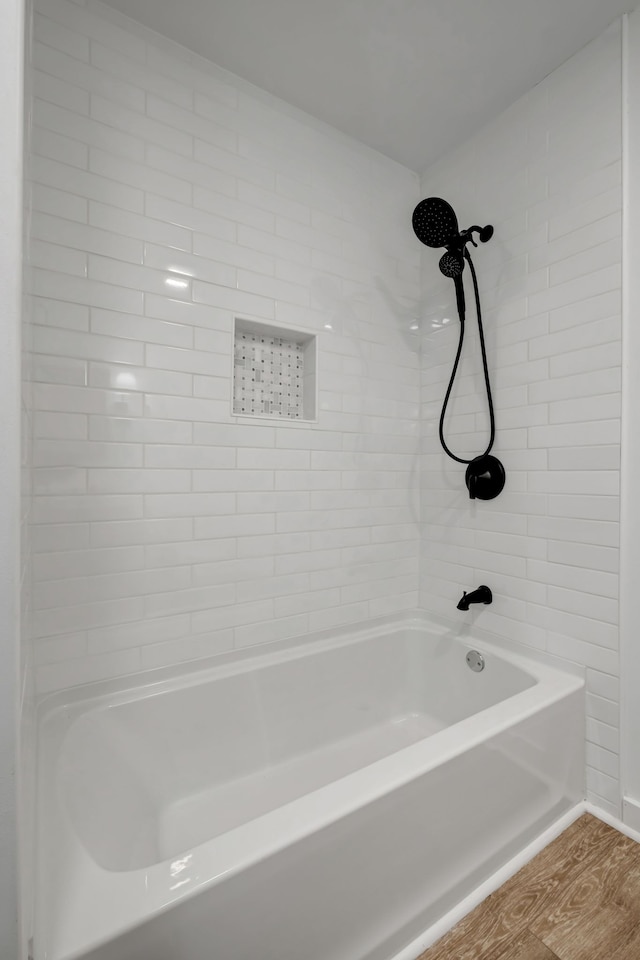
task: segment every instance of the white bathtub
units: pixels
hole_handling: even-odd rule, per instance
[[[299,960],[388,960],[583,797],[583,680],[559,670],[507,654],[487,643],[461,643],[445,628],[414,621],[334,639],[293,644],[222,658],[196,673],[117,690],[97,685],[48,701],[40,725],[38,857],[34,960]],[[485,654],[486,668],[472,673],[464,658],[471,647]]]

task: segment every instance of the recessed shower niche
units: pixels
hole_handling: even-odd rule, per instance
[[[244,319],[236,318],[234,328],[234,347],[232,412],[234,416],[257,417],[293,421],[314,421],[317,415],[317,349],[316,336],[307,332]]]

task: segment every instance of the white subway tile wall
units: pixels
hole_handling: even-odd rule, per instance
[[[504,463],[508,478],[503,495],[491,502],[470,502],[464,484],[464,468],[445,458],[438,443],[437,424],[458,336],[452,283],[438,276],[436,250],[423,254],[423,405],[421,605],[449,617],[462,591],[487,582],[495,593],[493,605],[460,616],[518,644],[543,649],[587,667],[587,786],[591,801],[619,816],[618,578],[621,344],[621,30],[615,25],[422,179],[422,196],[437,195],[452,201],[462,225],[494,223],[494,240],[471,253],[478,270],[496,411],[497,437],[494,452]],[[450,447],[465,458],[484,452],[489,433],[474,311],[468,307],[468,340],[445,428]]]
[[[408,329],[419,297],[419,258],[409,221],[418,192],[417,176],[90,0],[39,0],[35,19],[31,245],[33,321],[33,642],[38,688],[46,691],[417,607],[419,529],[414,487],[419,449],[419,338]],[[317,423],[296,423],[290,409],[276,422],[232,416],[233,323],[235,317],[307,330],[319,338],[319,406]]]

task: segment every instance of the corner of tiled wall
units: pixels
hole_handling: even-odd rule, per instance
[[[461,223],[494,223],[494,240],[473,252],[484,306],[497,425],[495,453],[504,463],[508,477],[504,493],[492,502],[470,502],[461,468],[444,457],[437,440],[437,422],[459,332],[451,283],[440,277],[432,250],[423,254],[423,517],[421,605],[450,616],[462,591],[486,582],[494,590],[494,602],[477,623],[517,644],[542,649],[587,668],[587,783],[589,799],[619,817],[618,577],[621,350],[621,28],[618,22],[422,179],[422,195],[439,194],[453,202]],[[468,342],[446,427],[452,450],[469,457],[482,452],[489,435],[474,313],[468,308]]]

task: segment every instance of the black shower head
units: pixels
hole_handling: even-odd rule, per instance
[[[477,233],[481,242],[485,243],[490,240],[494,232],[493,226],[489,225],[482,227],[474,225],[465,230],[459,230],[456,214],[449,203],[439,197],[429,197],[419,203],[414,210],[412,220],[414,231],[421,242],[432,248],[445,247],[449,250],[463,252],[468,242],[477,247],[472,234]],[[465,265],[462,263],[457,274],[445,274],[449,276],[459,275]],[[444,265],[441,260],[441,269],[444,273]]]
[[[414,230],[419,240],[428,246],[435,248],[445,246],[454,238],[459,236],[457,217],[451,205],[443,199],[436,197],[431,197],[421,201],[414,210],[412,221]]]

